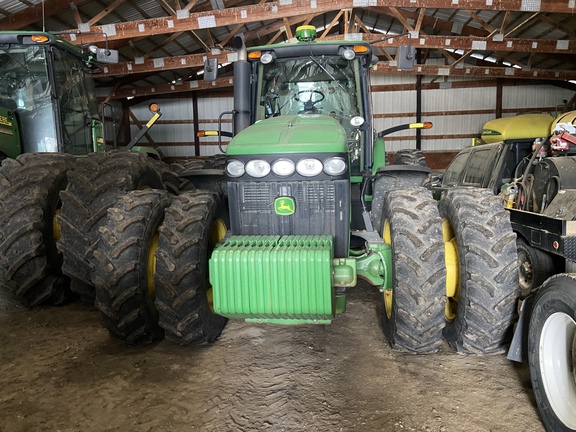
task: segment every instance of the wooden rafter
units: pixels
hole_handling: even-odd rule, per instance
[[[187,19],[174,19],[174,17],[163,17],[120,23],[113,25],[113,34],[108,34],[109,40],[124,39],[141,36],[143,31],[148,35],[171,33],[177,31],[188,31],[203,28],[220,27],[237,24],[241,21],[245,23],[262,21],[272,19],[281,19],[310,13],[310,3],[302,0],[296,1],[276,4],[274,11],[270,10],[268,4],[262,4],[228,8],[216,11],[193,13]],[[478,0],[468,0],[466,4],[478,10],[522,10],[523,0],[498,0],[489,2]],[[559,0],[549,0],[540,4],[540,12],[554,12],[573,13],[567,2]],[[410,0],[374,0],[377,6],[398,7],[419,7],[418,0],[414,3]],[[448,9],[459,9],[459,3],[451,0],[429,0],[425,3],[428,8],[432,3],[434,7]],[[335,10],[333,0],[315,0],[316,7],[313,13],[323,13]],[[78,36],[82,43],[93,43],[103,41],[103,36],[96,34]],[[354,5],[354,0],[339,0],[340,9],[352,9]],[[94,29],[95,34],[102,29]]]
[[[544,40],[505,39],[501,41],[474,39],[462,37],[427,35],[409,41],[417,48],[428,49],[444,49],[448,47],[454,50],[470,50],[481,45],[483,51],[498,52],[533,52],[533,44],[537,44],[540,52],[571,54],[576,54],[576,41],[570,41],[566,50],[558,48],[556,41]],[[199,67],[203,65],[204,54],[192,54],[190,55],[168,57],[163,59],[164,66],[158,68],[152,60],[148,60],[141,64],[130,62],[106,65],[107,72],[101,76],[125,75],[129,73],[145,73],[178,68]],[[408,43],[408,35],[386,41],[374,42],[373,45],[381,48],[396,47]],[[365,40],[376,41],[383,36],[379,34],[368,34],[363,36]],[[228,61],[225,53],[218,56],[220,62]],[[280,34],[284,31],[279,30]]]
[[[0,29],[8,31],[24,28],[36,22],[41,22],[43,17],[48,18],[52,17],[61,12],[70,9],[70,0],[51,0],[53,1],[39,3],[23,10],[9,15],[5,18],[0,20]],[[77,7],[88,0],[75,0],[74,2]]]
[[[123,3],[123,0],[117,0],[109,6],[104,9],[103,11],[96,15],[90,20],[88,22],[89,25],[92,26],[99,22],[100,20],[109,14],[116,9],[119,5]]]
[[[437,76],[455,76],[485,78],[503,78],[537,80],[556,80],[567,81],[576,78],[574,71],[561,70],[557,71],[547,70],[535,70],[525,71],[518,69],[495,67],[467,66],[453,69],[436,65],[416,65],[415,71],[398,71],[395,66],[391,66],[387,64],[380,63],[373,69],[373,73],[391,75],[400,74],[407,75],[411,74]],[[185,82],[179,85],[171,84],[158,85],[133,89],[119,89],[111,95],[111,99],[119,99],[134,96],[145,96],[196,91],[217,88],[233,87],[233,78],[229,77],[217,78],[216,83],[209,83],[202,81]]]

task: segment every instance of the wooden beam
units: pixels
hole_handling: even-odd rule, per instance
[[[104,29],[100,28],[92,29],[96,34],[74,35],[77,43],[94,43],[104,41],[103,36],[97,33],[106,30],[109,40],[127,39],[144,35],[149,36],[153,35],[217,27],[269,20],[305,15],[312,11],[316,14],[335,10],[334,0],[314,0],[315,8],[311,10],[310,1],[302,0],[298,0],[290,2],[275,3],[273,8],[270,3],[229,8],[207,12],[193,13],[188,18],[178,19],[171,17],[162,17],[107,25]],[[373,0],[375,6],[416,8],[420,7],[450,9],[461,9],[462,5],[456,0]],[[466,0],[466,7],[475,10],[495,10],[524,11],[526,7],[524,0],[495,0],[488,2],[484,0]],[[574,6],[565,0],[548,0],[539,4],[537,12],[553,12],[573,14],[576,10]],[[339,0],[337,6],[339,10],[353,8],[355,0]]]
[[[398,71],[395,66],[391,66],[387,64],[378,63],[377,67],[373,68],[372,73],[381,74],[425,75],[434,76],[453,76],[472,77],[497,78],[531,79],[544,80],[557,80],[568,81],[576,79],[576,70],[559,70],[539,69],[525,70],[509,67],[503,67],[475,66],[465,65],[461,68],[451,68],[447,66],[429,65],[416,65],[414,71]]]
[[[88,21],[88,25],[92,26],[98,22],[103,18],[113,11],[121,4],[125,1],[122,0],[116,0],[115,2],[108,6],[101,12]]]
[[[576,41],[569,41],[567,49],[559,49],[557,41],[549,40],[505,39],[501,41],[488,40],[477,38],[426,35],[418,38],[414,38],[410,41],[416,48],[429,49],[443,49],[447,48],[467,51],[472,50],[502,52],[533,52],[535,45],[540,53],[547,53],[576,54]],[[146,73],[194,67],[201,67],[204,63],[205,53],[162,58],[164,59],[146,60],[140,64],[133,62],[126,62],[115,64],[103,65],[104,72],[94,76],[111,76],[126,75],[132,73]],[[380,48],[395,47],[408,43],[408,35],[375,43],[373,45]],[[221,64],[231,61],[228,57],[228,53],[222,53],[216,57]],[[375,41],[383,35],[367,34],[362,34],[364,40]],[[279,29],[279,35],[283,32]]]
[[[452,69],[448,66],[428,65],[416,65],[414,71],[398,71],[395,66],[391,66],[387,63],[380,62],[372,69],[372,73],[379,74],[396,75],[400,74],[405,75],[452,76],[484,78],[498,78],[536,80],[557,80],[568,81],[576,79],[576,71],[566,70],[550,70],[536,69],[528,71],[512,68],[495,67],[467,66]],[[111,94],[111,99],[120,99],[130,97],[152,96],[156,95],[198,91],[208,89],[233,87],[233,77],[221,77],[214,82],[190,81],[179,84],[167,84],[129,89],[119,89]],[[453,83],[443,83],[443,88],[450,88]]]
[[[213,82],[197,81],[189,81],[178,85],[168,84],[130,89],[120,89],[114,92],[111,97],[113,99],[122,99],[130,97],[153,96],[163,94],[190,92],[218,88],[233,87],[233,77],[222,77]]]
[[[0,29],[4,31],[21,29],[38,22],[42,22],[42,18],[49,18],[59,13],[70,9],[70,0],[53,0],[42,2],[18,12],[8,15],[7,17],[0,20]],[[77,6],[87,1],[88,0],[75,0],[74,2]]]

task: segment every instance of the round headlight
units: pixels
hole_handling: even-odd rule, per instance
[[[346,170],[346,164],[344,159],[340,157],[331,157],[324,161],[324,172],[329,175],[334,176],[343,174]]]
[[[352,49],[347,48],[341,54],[344,59],[348,60],[352,60],[354,59],[356,54],[355,53]]]
[[[354,116],[350,121],[351,125],[354,127],[359,127],[363,124],[365,120],[362,117],[358,116]]]
[[[295,171],[295,165],[293,161],[288,159],[279,159],[272,164],[272,172],[278,176],[283,177],[292,175]]]
[[[322,163],[318,159],[312,158],[307,158],[299,161],[296,166],[296,171],[301,175],[306,177],[310,177],[315,176],[321,173],[323,168]]]
[[[272,62],[274,58],[271,53],[263,53],[260,60],[264,64],[268,64]]]
[[[245,166],[246,173],[253,177],[257,177],[258,178],[266,176],[270,173],[270,164],[266,161],[258,159],[254,159],[249,161]]]
[[[229,176],[234,177],[239,177],[243,175],[245,171],[244,168],[244,164],[241,160],[229,160],[226,166],[226,171]]]

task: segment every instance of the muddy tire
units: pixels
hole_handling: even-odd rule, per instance
[[[174,171],[184,175],[180,177],[180,191],[200,189],[207,190],[227,196],[227,188],[223,173],[225,162],[225,155],[215,155],[204,159],[194,158],[177,162],[172,165]],[[194,175],[186,175],[187,171],[189,173],[194,171],[198,173]]]
[[[393,158],[392,165],[416,165],[420,166],[427,167],[427,165],[424,154],[421,150],[413,149],[401,149],[395,153]]]
[[[453,296],[449,291],[446,316],[449,320],[444,331],[445,338],[452,348],[463,354],[491,354],[504,352],[507,344],[512,337],[512,327],[517,317],[516,305],[519,294],[516,237],[510,225],[509,214],[504,208],[499,197],[494,196],[490,190],[471,188],[454,188],[447,191],[439,203],[440,216],[444,219],[443,224],[444,237],[447,247],[452,245],[454,258],[458,265],[452,270],[448,269],[448,280],[452,280],[450,272],[458,283]],[[447,251],[447,256],[452,255]]]
[[[221,333],[227,321],[224,317],[214,314],[210,305],[211,289],[208,279],[208,261],[214,245],[224,235],[227,224],[227,215],[224,201],[219,195],[204,191],[191,191],[174,198],[171,205],[166,210],[165,218],[160,230],[158,248],[156,252],[157,263],[155,276],[156,294],[155,304],[159,314],[159,325],[165,329],[166,338],[182,345],[196,345],[213,343]]]
[[[170,195],[165,191],[148,189],[141,191],[132,191],[120,197],[116,205],[109,209],[106,223],[99,228],[100,238],[93,256],[97,261],[92,280],[96,289],[96,307],[100,310],[102,322],[113,336],[130,344],[147,343],[163,339],[164,333],[158,324],[158,314],[154,306],[154,286],[152,278],[154,270],[153,256],[157,242],[158,229],[164,217],[164,211],[170,202]]]
[[[157,189],[164,189],[163,174],[159,168],[158,162],[141,153],[115,151],[98,154],[91,154],[85,158],[79,159],[75,169],[68,173],[68,185],[61,194],[62,204],[62,213],[58,218],[62,235],[58,245],[64,256],[63,272],[70,277],[72,290],[85,297],[94,298],[92,279],[94,267],[93,254],[96,242],[99,238],[98,229],[106,222],[108,209],[116,204],[119,197],[129,191],[148,188]]]
[[[226,156],[225,154],[218,154],[210,156],[206,159],[204,166],[205,169],[221,169],[223,170],[225,168]]]
[[[429,353],[436,352],[442,342],[442,329],[445,323],[444,316],[445,272],[441,223],[436,204],[428,190],[420,187],[412,187],[390,191],[385,197],[383,217],[383,239],[392,246],[393,278],[393,287],[391,292],[383,293],[382,316],[382,327],[388,341],[393,349],[413,353]]]
[[[554,257],[542,250],[534,248],[527,243],[524,239],[518,238],[516,242],[519,264],[519,270],[520,296],[525,297],[540,286],[543,282],[555,273]]]
[[[573,408],[576,404],[576,382],[574,378],[574,370],[576,359],[576,323],[575,319],[576,303],[576,275],[570,274],[562,274],[549,279],[540,289],[535,299],[530,319],[528,338],[528,355],[530,372],[533,389],[542,420],[547,431],[576,431],[576,413]]]
[[[56,247],[59,228],[53,223],[60,206],[59,192],[66,187],[66,172],[73,168],[76,160],[73,156],[61,154],[24,154],[15,159],[5,159],[0,170],[0,280],[3,287],[14,294],[28,305],[33,306],[45,303],[50,304],[61,304],[69,297],[69,281],[61,273],[62,258]]]

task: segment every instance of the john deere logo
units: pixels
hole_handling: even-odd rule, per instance
[[[275,199],[274,205],[275,213],[284,216],[291,215],[295,213],[295,202],[293,198],[289,197],[279,197]]]

